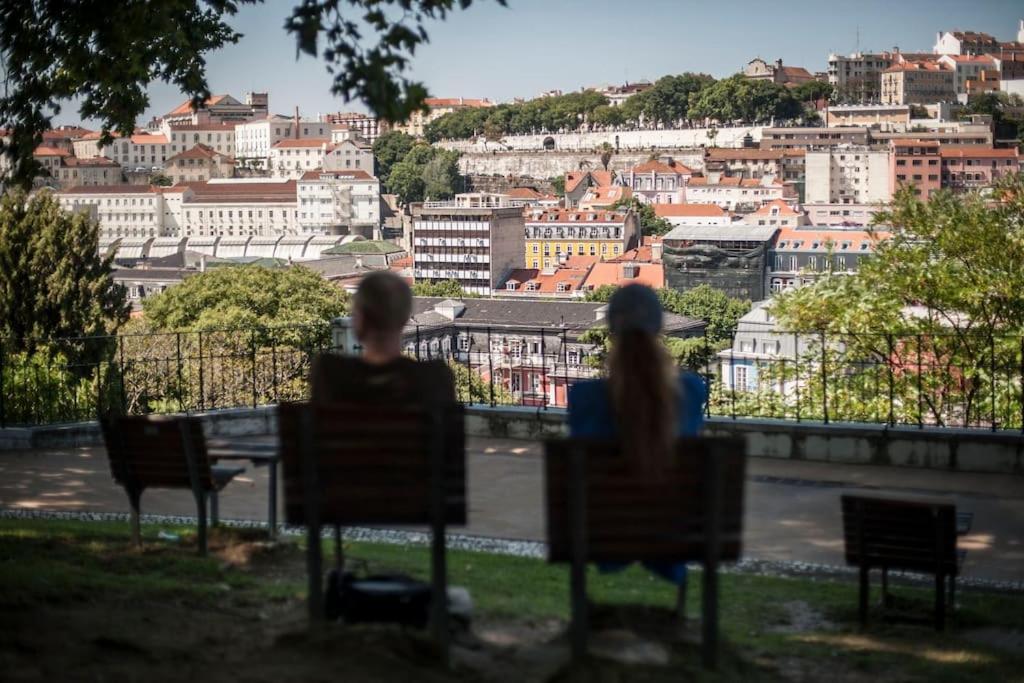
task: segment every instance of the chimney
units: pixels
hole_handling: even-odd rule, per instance
[[[664,245],[662,241],[658,241],[651,244],[652,261],[656,262],[660,262],[662,260]]]
[[[776,68],[781,69],[783,65],[783,60],[780,58],[775,61]]]
[[[295,107],[294,124],[295,124],[294,139],[299,139],[300,135],[299,134],[299,120],[300,122],[299,107],[297,106]]]
[[[358,269],[362,269],[363,267],[363,260],[361,255],[356,255],[355,260],[355,268]]]
[[[200,257],[199,269],[201,273],[205,273],[207,264],[206,259],[207,258],[204,252]]]

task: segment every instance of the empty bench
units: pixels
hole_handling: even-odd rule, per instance
[[[141,495],[147,488],[182,488],[191,490],[197,505],[199,553],[205,555],[207,551],[207,501],[214,526],[218,520],[218,492],[237,475],[244,472],[244,468],[212,465],[206,449],[206,444],[200,421],[196,417],[132,416],[128,417],[107,417],[100,421],[113,476],[116,482],[125,488],[130,503],[132,539],[136,545],[141,545],[140,518]]]
[[[955,587],[964,553],[957,550],[957,537],[970,529],[971,515],[956,512],[955,504],[949,500],[914,496],[906,497],[843,495],[841,499],[846,561],[850,565],[859,567],[859,620],[863,628],[868,622],[869,573],[874,567],[882,570],[883,605],[888,599],[888,570],[893,569],[934,574],[935,582],[934,624],[937,630],[943,630],[946,618],[946,583],[948,579],[948,598],[951,606],[955,606]]]
[[[448,648],[447,589],[445,547],[445,527],[450,524],[466,524],[464,424],[464,411],[458,406],[426,412],[418,407],[395,405],[384,407],[370,404],[289,404],[279,406],[279,423],[284,483],[285,515],[287,523],[307,527],[307,559],[310,621],[324,620],[321,530],[325,526],[429,524],[432,533],[431,554],[431,625],[446,661]]]
[[[657,472],[638,472],[614,442],[588,439],[551,440],[546,443],[546,495],[549,562],[571,564],[571,619],[570,632],[573,658],[578,661],[587,653],[588,623],[585,572],[586,562],[700,562],[703,566],[702,620],[702,657],[705,668],[716,668],[718,639],[717,570],[720,562],[734,561],[740,558],[746,459],[743,438],[681,438],[676,444],[673,461]]]

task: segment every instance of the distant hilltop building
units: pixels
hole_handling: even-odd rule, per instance
[[[742,71],[745,77],[754,80],[767,80],[779,85],[789,85],[794,86],[814,80],[814,76],[803,67],[784,66],[782,59],[778,59],[773,63],[769,63],[759,57],[749,61]]]
[[[166,124],[189,124],[193,125],[209,123],[238,123],[266,117],[268,113],[269,95],[265,93],[257,93],[249,92],[244,103],[227,94],[212,96],[197,108],[193,107],[191,100],[187,100],[163,116],[162,121]]]
[[[1000,41],[992,35],[981,32],[955,30],[951,31],[938,32],[936,42],[933,48],[934,54],[971,55],[1003,55],[1024,52],[1024,20],[1020,20],[1015,41]]]
[[[433,121],[449,113],[468,108],[481,108],[494,107],[495,103],[487,99],[459,98],[427,98],[424,102],[428,109],[426,112],[418,110],[413,112],[407,122],[394,124],[393,128],[398,131],[403,132],[414,137],[422,137],[426,126]]]

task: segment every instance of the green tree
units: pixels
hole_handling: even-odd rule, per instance
[[[994,190],[995,203],[976,194],[961,196],[942,191],[922,203],[909,187],[899,192],[888,210],[876,215],[877,223],[892,226],[892,233],[878,245],[873,258],[861,262],[855,275],[825,275],[813,285],[782,294],[773,304],[772,312],[786,329],[824,334],[825,346],[813,349],[835,367],[867,367],[854,376],[873,379],[876,387],[891,385],[896,412],[933,424],[972,423],[995,420],[1000,424],[1019,424],[1020,391],[999,378],[1020,365],[1020,336],[1024,331],[1024,217],[1024,179],[1018,174],[1003,179]],[[870,382],[866,390],[850,393],[846,409],[855,415],[871,395]],[[842,357],[831,360],[839,351],[827,339],[842,339]]]
[[[720,123],[739,121],[750,123],[766,122],[772,119],[790,119],[799,117],[802,113],[802,106],[789,89],[771,82],[762,80],[751,80],[739,73],[690,94],[689,118],[714,120]]]
[[[424,165],[421,172],[423,181],[424,193],[424,198],[435,200],[451,199],[458,190],[460,179],[458,164],[459,152],[438,150],[433,158]]]
[[[556,195],[561,196],[565,194],[565,175],[561,175],[550,179],[550,182],[553,190]]]
[[[404,205],[414,202],[422,201],[425,196],[425,184],[423,176],[423,166],[417,164],[411,160],[405,159],[395,164],[390,171],[387,187],[388,191],[398,196],[399,202]]]
[[[0,197],[0,336],[4,337],[7,350],[33,350],[37,346],[62,337],[78,337],[109,334],[127,319],[129,312],[123,289],[111,281],[112,258],[99,256],[98,225],[81,212],[73,214],[63,211],[49,192],[40,192],[29,200],[21,191],[11,191]],[[65,352],[74,360],[75,352],[69,348]]]
[[[479,295],[465,292],[457,280],[447,280],[435,282],[421,281],[413,284],[412,289],[414,296],[448,298],[456,299],[473,298],[479,298]]]
[[[400,131],[390,131],[377,138],[373,145],[373,151],[377,167],[377,176],[382,184],[387,187],[391,170],[394,165],[405,158],[416,142],[414,138]]]
[[[652,87],[628,99],[626,113],[633,119],[638,119],[641,114],[645,122],[670,126],[691,118],[689,110],[691,96],[698,94],[715,83],[714,79],[706,74],[688,73],[665,76],[657,80]]]
[[[155,331],[237,330],[255,330],[261,345],[270,343],[271,338],[298,346],[315,347],[326,342],[331,320],[347,311],[347,296],[343,290],[325,280],[312,270],[300,266],[271,269],[249,265],[212,269],[194,276],[158,295],[145,299],[143,305],[146,320]],[[277,327],[277,332],[262,332]]]
[[[826,82],[816,80],[813,80],[800,84],[793,88],[791,92],[798,101],[806,103],[812,103],[821,100],[832,100],[835,95],[835,88],[830,84]]]
[[[100,120],[104,134],[100,144],[111,142],[110,130],[129,136],[149,103],[146,88],[156,80],[173,83],[198,106],[210,96],[206,67],[208,53],[243,37],[227,23],[241,5],[255,4],[256,0],[172,0],[156,3],[145,0],[123,0],[117,4],[116,20],[95,3],[57,0],[0,0],[0,42],[6,86],[0,100],[0,127],[12,128],[11,141],[3,147],[13,162],[12,179],[27,189],[40,168],[32,153],[64,103],[76,99],[82,118]],[[455,8],[468,9],[473,0],[301,0],[284,23],[284,28],[296,38],[297,52],[322,56],[333,79],[331,92],[347,101],[361,98],[376,115],[388,121],[402,121],[422,107],[428,93],[422,83],[404,77],[416,48],[428,41],[427,23],[445,19]]]
[[[716,351],[728,345],[735,333],[739,318],[750,310],[751,302],[732,298],[721,291],[705,283],[684,292],[668,289],[659,290],[659,295],[665,310],[694,319],[703,320],[706,324],[706,336]]]
[[[153,175],[150,180],[151,184],[156,186],[169,187],[173,185],[171,178],[161,173]]]
[[[612,157],[614,153],[614,150],[608,142],[603,142],[600,148],[600,159],[603,169],[607,172]]]
[[[621,199],[612,205],[611,209],[631,209],[637,214],[640,224],[641,234],[645,236],[659,236],[667,234],[672,229],[672,225],[665,219],[657,216],[653,205],[640,201],[635,197]]]

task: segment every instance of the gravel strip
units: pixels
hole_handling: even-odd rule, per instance
[[[811,563],[764,560],[746,558],[734,564],[721,567],[722,573],[801,578],[812,580],[825,579],[856,580],[859,571],[852,567]],[[546,558],[546,543],[534,541],[507,539],[450,533],[446,535],[446,546],[450,549],[541,559]],[[429,532],[361,527],[345,527],[343,536],[346,540],[401,545],[428,545],[430,538]],[[89,521],[113,521],[128,522],[128,513],[53,511],[13,508],[0,508],[0,519],[35,519]],[[965,577],[961,577],[956,581],[959,588],[1004,592],[1024,592],[1024,581],[999,581]],[[935,579],[929,575],[890,570],[889,579],[898,584],[932,586]],[[181,526],[194,526],[198,522],[193,516],[144,515],[140,518],[144,524],[163,524]],[[222,519],[218,522],[223,526],[237,528],[266,529],[267,523],[255,520]],[[278,533],[287,536],[305,535],[304,527],[281,525]],[[323,537],[331,536],[334,529],[327,527],[322,530]]]

